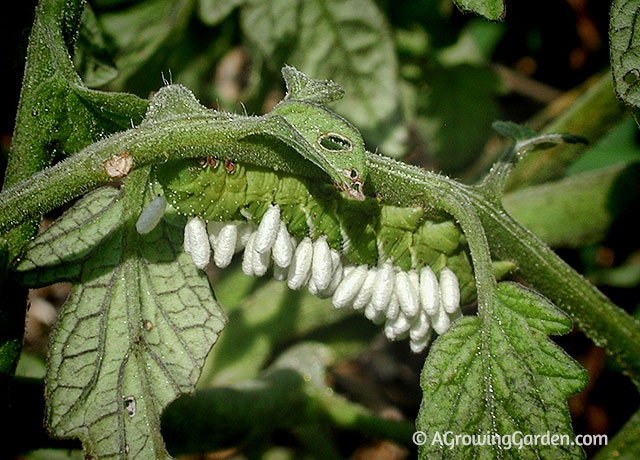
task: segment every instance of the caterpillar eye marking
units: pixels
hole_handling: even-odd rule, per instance
[[[320,146],[326,150],[333,152],[349,152],[353,150],[353,144],[350,139],[337,133],[332,132],[328,132],[320,136],[317,141]]]

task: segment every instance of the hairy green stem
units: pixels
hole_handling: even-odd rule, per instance
[[[518,265],[518,273],[521,278],[568,313],[583,332],[597,345],[603,347],[633,381],[636,387],[640,388],[640,323],[613,303],[602,293],[559,257],[533,234],[518,223],[501,208],[496,207],[478,198],[474,203],[487,233],[491,235],[490,243],[493,254],[498,258],[513,260]]]
[[[527,230],[510,217],[499,205],[487,199],[479,189],[463,185],[451,179],[377,155],[367,155],[368,186],[390,204],[405,206],[419,205],[436,212],[444,210],[460,222],[468,239],[480,292],[482,308],[489,308],[490,300],[481,298],[493,282],[483,267],[489,266],[488,244],[494,257],[515,261],[524,280],[571,314],[579,327],[598,345],[604,346],[637,384],[640,380],[640,325],[610,301]],[[128,152],[135,168],[176,158],[218,156],[308,177],[322,177],[322,173],[298,155],[292,154],[285,145],[271,137],[248,135],[256,132],[254,122],[228,124],[223,131],[218,120],[204,116],[182,118],[146,125],[114,135],[85,149],[67,160],[35,175],[0,194],[0,228],[5,231],[29,218],[48,211],[112,179],[103,168],[112,157]]]
[[[516,222],[499,204],[487,199],[479,189],[460,184],[452,180],[417,168],[406,166],[380,156],[369,156],[369,183],[384,199],[400,205],[416,204],[414,184],[423,189],[426,202],[436,203],[444,207],[445,195],[459,195],[465,197],[475,211],[487,236],[489,246],[495,258],[514,261],[518,268],[518,275],[535,289],[566,311],[580,328],[595,344],[604,348],[639,388],[640,386],[640,323],[616,305],[559,257],[547,246],[528,230]],[[469,246],[480,244],[469,239]],[[474,231],[464,233],[469,238]],[[474,262],[474,270],[480,269]]]
[[[48,80],[53,73],[65,71],[51,64],[55,60],[69,62],[69,67],[73,72],[73,64],[69,55],[52,57],[54,55],[72,49],[76,37],[81,14],[84,7],[84,0],[74,0],[67,2],[39,2],[27,53],[25,74],[11,147],[12,153],[8,159],[4,180],[4,187],[13,185],[41,170],[49,164],[51,155],[47,136],[34,135],[34,133],[55,131],[56,127],[50,125],[43,129],[41,124],[51,120],[51,108],[33,105],[33,100],[39,100],[40,104],[49,102],[34,97],[44,81]],[[39,223],[38,214],[31,214],[28,219],[22,219],[19,225],[12,225],[10,232],[0,232],[0,260],[3,264],[0,273],[0,289],[8,295],[4,303],[10,308],[0,308],[0,373],[12,374],[15,370],[22,346],[27,289],[17,288],[5,270],[5,262],[13,258],[19,249],[37,233]],[[47,43],[59,45],[42,47],[42,37],[46,37]],[[74,71],[68,78],[78,78]]]
[[[304,176],[318,176],[321,172],[296,154],[291,155],[290,148],[271,137],[261,138],[254,134],[263,132],[265,119],[248,117],[232,122],[222,122],[214,117],[188,117],[149,124],[118,133],[91,145],[69,158],[33,175],[29,178],[0,192],[0,232],[5,232],[30,219],[46,213],[99,186],[108,183],[119,177],[107,173],[108,164],[127,157],[132,160],[132,169],[164,162],[170,159],[211,156],[246,162]]]

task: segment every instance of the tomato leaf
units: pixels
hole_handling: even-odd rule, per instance
[[[548,339],[548,334],[565,334],[571,330],[571,321],[566,315],[541,296],[513,282],[498,283],[493,318],[464,317],[435,342],[425,362],[421,378],[423,398],[416,422],[417,429],[425,434],[425,442],[420,449],[420,459],[453,458],[537,458],[541,459],[582,458],[581,447],[572,444],[573,434],[566,398],[582,389],[587,383],[587,373],[560,348]],[[504,438],[520,432],[523,436],[567,435],[568,445],[544,445],[543,441],[510,448],[497,442],[480,445],[473,443],[449,443],[455,435],[473,435]],[[517,442],[517,434],[512,438]]]
[[[52,226],[33,241],[17,269],[24,273],[24,282],[32,285],[47,284],[54,281],[73,279],[73,291],[60,313],[51,340],[46,378],[47,424],[53,435],[63,438],[77,437],[82,441],[86,455],[95,458],[125,458],[156,459],[169,458],[160,433],[160,416],[165,407],[178,396],[193,391],[206,356],[225,323],[224,315],[214,298],[205,275],[194,266],[190,256],[182,252],[182,219],[169,215],[150,233],[140,236],[135,229],[135,218],[145,201],[150,201],[151,192],[141,193],[148,178],[129,175],[123,190],[103,188],[84,197]]]

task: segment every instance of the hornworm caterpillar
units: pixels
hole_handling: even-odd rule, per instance
[[[303,179],[257,166],[234,163],[232,168],[221,161],[180,160],[157,166],[156,176],[163,187],[167,201],[181,213],[190,216],[185,233],[185,248],[194,258],[196,265],[202,267],[211,247],[215,265],[223,267],[229,264],[234,253],[244,250],[242,268],[246,275],[262,276],[271,270],[275,278],[286,281],[291,289],[308,288],[311,293],[320,297],[331,297],[335,307],[363,310],[366,317],[377,323],[384,323],[384,334],[391,339],[409,337],[412,350],[420,351],[428,344],[432,329],[441,334],[460,313],[460,301],[470,298],[474,288],[473,275],[464,240],[458,226],[445,215],[419,208],[402,208],[384,205],[375,198],[365,197],[361,202],[351,199],[329,184]]]

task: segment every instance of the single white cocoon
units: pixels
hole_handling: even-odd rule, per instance
[[[336,251],[332,249],[332,258],[333,272],[332,276],[331,281],[328,287],[318,295],[323,298],[327,298],[333,295],[343,278],[343,271],[342,264],[340,258],[340,254]]]
[[[191,217],[188,221],[185,227],[183,245],[185,252],[190,254],[196,267],[203,269],[208,265],[210,258],[211,250],[205,222],[200,217]]]
[[[399,316],[400,312],[400,304],[398,300],[396,292],[394,291],[391,296],[391,298],[387,306],[386,311],[386,318],[389,320],[393,320]]]
[[[374,307],[372,303],[368,303],[364,310],[364,316],[375,324],[378,325],[383,323],[386,319],[385,312],[378,310]]]
[[[391,340],[396,340],[405,336],[409,330],[411,326],[411,322],[409,318],[408,319],[401,311],[394,320],[387,320],[384,330],[385,336]]]
[[[261,254],[265,253],[271,249],[274,244],[279,231],[281,222],[280,217],[280,209],[278,205],[272,205],[264,214],[258,228],[254,244],[255,251]]]
[[[367,273],[366,278],[360,289],[353,302],[353,307],[355,310],[359,310],[363,308],[369,304],[372,297],[373,289],[375,284],[375,280],[377,275],[377,268],[373,267],[368,269]]]
[[[420,271],[419,296],[422,307],[427,314],[431,316],[435,315],[439,311],[440,305],[440,290],[437,278],[432,269],[428,266],[424,266]]]
[[[402,311],[406,317],[411,318],[415,317],[419,310],[419,304],[417,296],[415,294],[414,288],[410,279],[409,273],[401,270],[395,274],[395,285],[394,287],[399,304]]]
[[[460,291],[458,278],[453,271],[446,267],[444,267],[440,273],[440,295],[442,303],[442,306],[447,313],[453,313],[460,309]]]
[[[448,329],[450,327],[451,321],[445,310],[441,308],[436,315],[431,317],[431,323],[433,328],[436,333],[440,335],[444,334]]]
[[[346,271],[346,273],[333,295],[332,302],[335,308],[345,308],[351,306],[353,302],[364,282],[367,276],[368,271],[366,265],[359,265],[353,269]]]
[[[343,278],[343,270],[340,255],[335,249],[330,249],[332,272],[329,284],[325,289],[318,289],[313,278],[313,274],[309,282],[309,292],[314,295],[320,298],[327,298],[333,295]],[[313,272],[313,266],[312,268],[312,274]]]
[[[207,222],[207,230],[209,235],[209,239],[211,247],[215,253],[215,246],[217,242],[218,235],[220,231],[227,223],[226,222],[212,221]]]
[[[422,309],[416,318],[413,323],[410,330],[410,338],[412,341],[421,342],[429,334],[430,330],[430,322],[429,317],[425,311]]]
[[[378,268],[372,295],[371,302],[374,308],[379,311],[386,311],[392,296],[394,290],[395,278],[393,267],[390,261],[386,261],[382,266]]]
[[[238,236],[238,226],[234,223],[227,223],[219,230],[214,246],[213,244],[214,252],[214,263],[220,268],[225,268],[230,264],[235,252]]]
[[[326,290],[331,282],[333,273],[333,262],[330,248],[324,235],[318,238],[313,244],[313,254],[311,272],[311,277],[316,290],[320,292]]]
[[[290,265],[295,247],[292,242],[293,241],[284,222],[280,221],[280,226],[273,245],[272,252],[272,257],[276,267],[286,268]]]
[[[243,256],[241,267],[244,274],[248,276],[254,276],[253,266],[254,268],[253,261],[254,251],[253,249],[256,232],[254,232],[249,235]]]
[[[271,251],[267,251],[262,253],[257,252],[254,247],[254,252],[252,257],[253,269],[255,276],[261,276],[265,275],[270,265],[271,259]],[[254,239],[254,246],[256,242]]]
[[[157,197],[146,205],[139,217],[136,223],[136,229],[139,234],[146,234],[151,232],[159,223],[165,211],[167,203],[165,197]]]
[[[257,229],[253,224],[245,221],[238,221],[237,228],[237,233],[238,233],[236,241],[235,252],[237,253],[245,248],[250,235]]]
[[[413,353],[420,353],[426,348],[430,341],[430,337],[428,335],[423,338],[419,340],[411,340],[410,343],[410,348]]]
[[[290,289],[295,290],[299,289],[307,283],[311,273],[311,268],[313,253],[313,243],[309,237],[305,237],[300,242],[295,250],[289,270],[288,277],[288,285]]]

